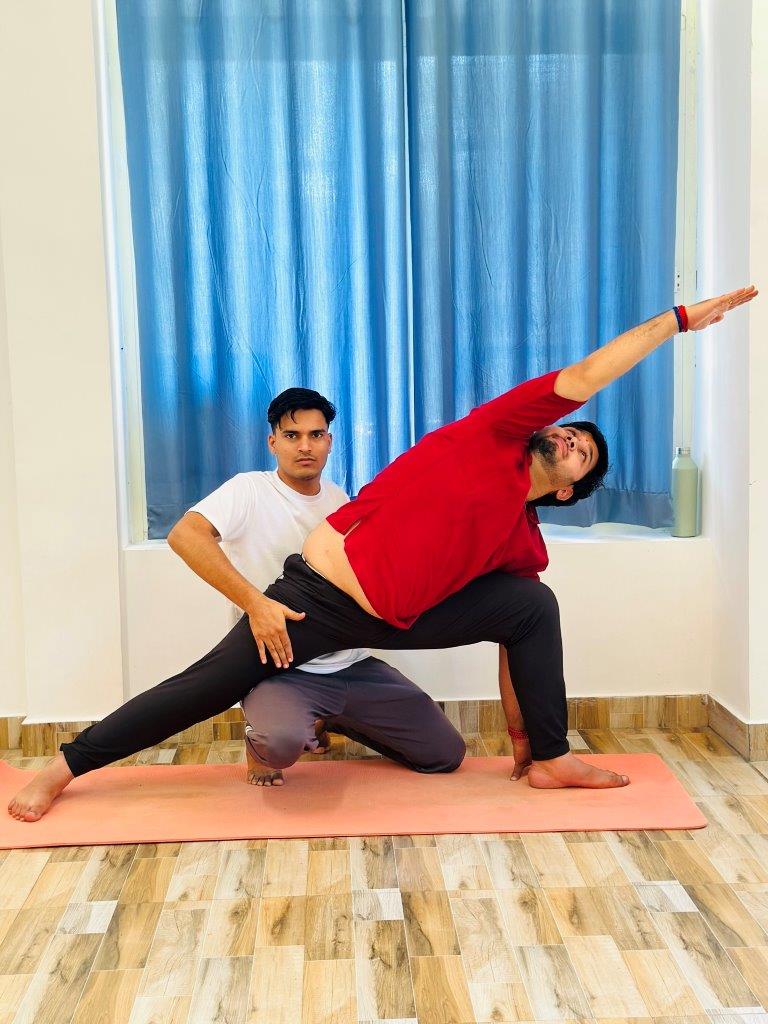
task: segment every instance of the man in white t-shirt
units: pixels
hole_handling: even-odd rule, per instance
[[[278,395],[269,406],[268,417],[272,430],[267,443],[278,464],[274,472],[249,472],[236,475],[191,508],[171,530],[167,542],[199,576],[231,600],[239,617],[244,612],[251,616],[252,629],[262,591],[282,573],[284,560],[301,549],[309,531],[350,499],[334,482],[320,480],[333,443],[329,427],[337,412],[331,403],[315,391],[294,387]],[[338,651],[293,668],[283,653],[258,643],[263,664],[269,655],[284,671],[259,683],[242,702],[247,721],[248,782],[258,785],[282,785],[282,770],[295,762],[302,752],[322,750],[327,742],[326,727],[348,736],[417,771],[452,771],[462,762],[465,743],[434,701],[401,673],[363,649]],[[287,610],[295,620],[304,615]]]

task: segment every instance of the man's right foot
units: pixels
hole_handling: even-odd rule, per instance
[[[262,764],[254,758],[248,743],[245,743],[246,751],[247,773],[246,780],[248,784],[259,786],[282,786],[285,781],[283,777],[282,770],[271,768]]]
[[[534,788],[547,789],[572,788],[614,788],[626,786],[630,781],[628,777],[590,765],[571,753],[545,761],[534,761],[528,772],[529,785]]]
[[[40,819],[48,810],[53,802],[69,784],[74,777],[67,764],[63,754],[59,753],[47,766],[37,773],[30,783],[16,794],[8,804],[8,813],[19,821],[34,822]]]
[[[247,784],[259,786],[282,786],[285,782],[282,770],[269,767],[264,765],[253,756],[250,746],[246,740]],[[324,754],[328,752],[331,744],[330,737],[326,729],[324,720],[318,718],[314,723],[314,730],[318,745],[313,754]]]

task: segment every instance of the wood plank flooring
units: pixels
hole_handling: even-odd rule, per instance
[[[705,831],[388,837],[292,841],[239,841],[0,852],[0,1024],[384,1024],[502,1024],[519,1021],[690,1024],[768,1024],[768,764],[749,765],[712,732],[683,730],[598,728],[570,734],[574,749],[608,752],[658,751],[711,822]],[[241,741],[196,742],[145,751],[127,763],[240,762],[243,754]],[[504,734],[472,734],[467,745],[474,756],[508,751]],[[366,749],[334,736],[331,758],[368,757]],[[47,762],[10,748],[0,755],[17,766],[35,768]]]

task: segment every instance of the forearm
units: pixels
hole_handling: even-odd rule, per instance
[[[175,528],[168,538],[169,545],[199,577],[217,590],[245,612],[263,596],[259,590],[237,571],[225,554],[214,537],[194,531]]]
[[[616,337],[579,362],[561,371],[555,383],[555,392],[563,397],[584,401],[626,373],[667,340],[678,332],[678,323],[673,311],[669,310]]]
[[[524,720],[515,693],[509,670],[506,648],[500,644],[499,649],[499,687],[501,699],[508,727],[521,730],[525,728]]]
[[[669,310],[618,336],[582,360],[562,370],[555,381],[554,392],[562,397],[583,402],[631,369],[668,339],[678,333],[679,327],[674,310]],[[752,301],[758,294],[757,288],[751,285],[686,307],[687,329],[700,331],[723,320],[728,313]]]

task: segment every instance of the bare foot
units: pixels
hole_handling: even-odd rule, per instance
[[[571,753],[546,761],[534,761],[528,772],[529,785],[534,788],[551,789],[572,787],[585,788],[613,788],[626,786],[630,783],[629,777],[589,765]]]
[[[258,764],[254,769],[249,767],[247,775],[247,784],[263,787],[283,786],[285,781],[281,769],[272,769]]]
[[[281,769],[275,769],[264,765],[253,756],[250,746],[246,741],[247,780],[248,784],[260,786],[282,786],[285,782]],[[318,745],[312,753],[317,754],[323,754],[327,753],[331,745],[330,737],[325,728],[325,721],[318,718],[313,724]]]
[[[248,784],[259,786],[282,786],[285,782],[281,769],[274,769],[263,765],[255,759],[251,751],[250,746],[246,743],[247,776],[246,780]]]
[[[66,763],[63,754],[59,753],[45,768],[40,771],[30,783],[14,796],[8,806],[8,813],[19,821],[32,822],[39,820],[47,811],[53,802],[74,778]]]
[[[318,746],[313,753],[318,754],[324,754],[329,751],[331,744],[330,736],[325,728],[325,722],[321,718],[314,721],[315,735],[318,742]]]

